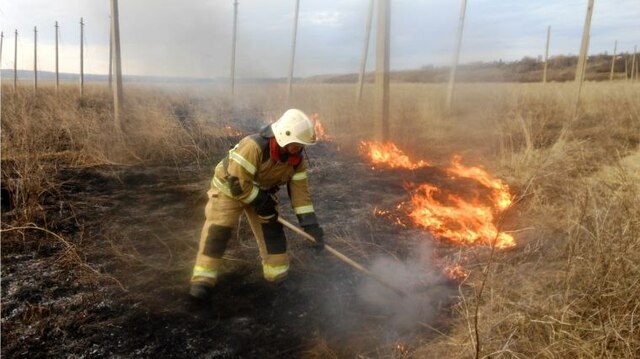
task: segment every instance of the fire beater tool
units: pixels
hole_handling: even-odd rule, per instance
[[[375,280],[379,283],[391,290],[403,298],[408,294],[403,290],[391,284],[362,265],[351,259],[334,248],[327,244],[324,245],[325,250],[332,254],[340,260],[362,273]],[[317,243],[314,238],[303,230],[279,216],[278,218],[278,222],[300,235],[305,239],[313,243]]]

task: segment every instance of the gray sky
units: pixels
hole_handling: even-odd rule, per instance
[[[230,71],[233,0],[119,0],[123,73],[133,75],[212,77],[227,77]],[[588,0],[468,0],[466,19],[460,62],[521,59],[523,56],[543,56],[547,26],[551,26],[550,54],[578,54]],[[78,73],[79,69],[79,17],[85,17],[85,73],[106,74],[108,70],[110,0],[0,0],[0,28],[5,34],[2,55],[2,69],[14,68],[14,29],[18,30],[18,69],[33,69],[33,27],[38,26],[38,70],[54,71],[55,42],[54,21],[60,23],[60,71]],[[337,1],[301,0],[295,76],[307,76],[317,74],[357,72],[363,44],[369,0],[347,0]],[[431,64],[444,66],[452,60],[461,0],[392,0],[391,41],[391,69],[409,69]],[[240,0],[237,60],[238,77],[287,77],[295,0]],[[640,0],[596,0],[592,19],[590,53],[613,52],[614,41],[618,39],[618,51],[632,52],[634,45],[640,44]],[[373,69],[374,42],[372,38],[367,69]]]

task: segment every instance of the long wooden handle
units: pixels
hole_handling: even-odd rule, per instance
[[[351,259],[334,248],[325,243],[324,248],[333,255],[345,263],[378,282],[402,297],[406,296],[405,292],[391,284],[362,265]],[[299,234],[304,238],[312,243],[316,243],[314,238],[303,230],[279,216],[278,221],[286,227]]]

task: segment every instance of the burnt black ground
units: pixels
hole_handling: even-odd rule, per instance
[[[225,270],[211,302],[204,305],[192,303],[187,296],[188,282],[196,250],[211,173],[217,157],[211,163],[178,167],[103,166],[65,169],[56,175],[63,184],[59,192],[43,196],[42,204],[47,210],[46,227],[61,234],[65,242],[36,229],[3,232],[2,244],[2,356],[9,358],[66,357],[248,357],[297,357],[320,353],[327,345],[333,354],[352,357],[357,353],[369,351],[380,354],[400,340],[410,346],[414,337],[425,338],[425,329],[398,330],[387,325],[385,314],[363,304],[355,292],[363,276],[325,253],[316,254],[301,240],[289,233],[292,264],[291,277],[282,285],[267,284],[262,278],[256,246],[246,223],[242,223],[228,250]],[[373,170],[358,158],[339,151],[331,144],[322,144],[308,150],[312,163],[310,178],[316,210],[327,235],[327,242],[364,263],[386,251],[402,259],[410,250],[410,241],[417,233],[374,215],[374,209],[390,209],[408,197],[402,183],[417,176],[438,182],[446,177],[435,169],[413,172],[388,172]],[[360,238],[356,249],[340,238]],[[11,212],[3,213],[3,229],[11,222]],[[281,194],[289,219],[293,219],[283,190]],[[447,303],[442,303],[442,311],[445,318]]]

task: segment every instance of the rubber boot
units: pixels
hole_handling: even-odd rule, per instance
[[[189,295],[192,300],[199,302],[204,302],[208,301],[212,298],[214,287],[211,286],[205,283],[201,283],[195,282],[190,285]]]

